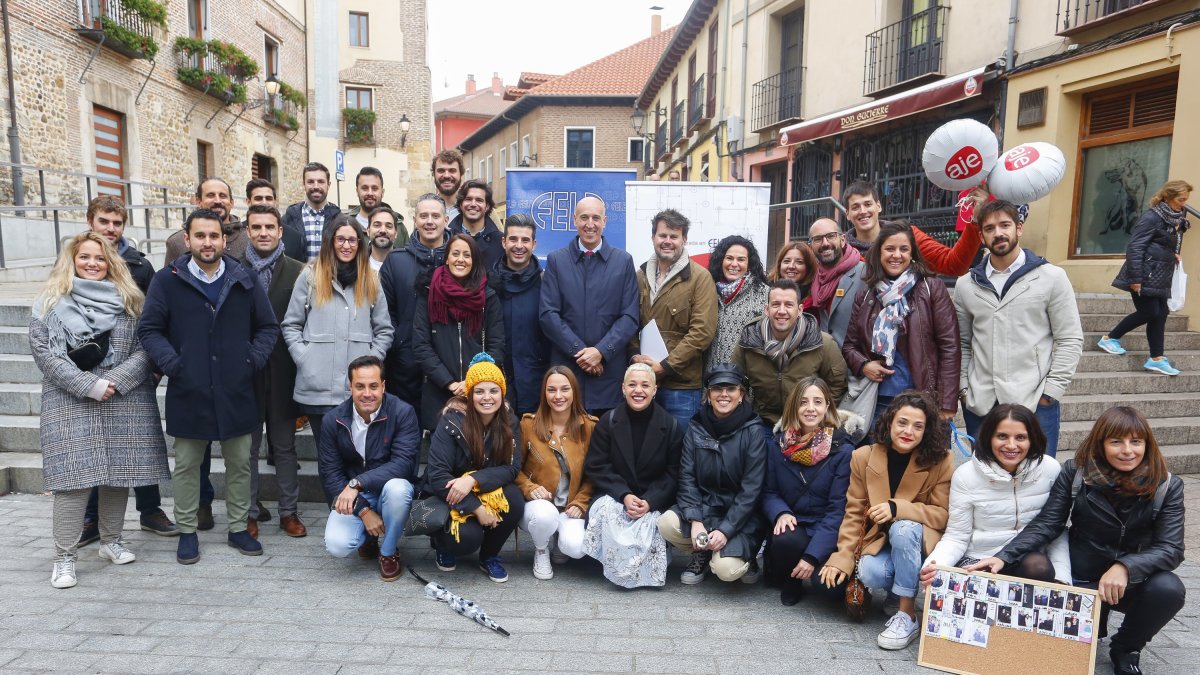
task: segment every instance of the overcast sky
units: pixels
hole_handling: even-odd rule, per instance
[[[480,89],[489,86],[493,72],[498,72],[506,85],[515,85],[522,70],[560,75],[649,37],[652,6],[661,6],[664,28],[678,24],[691,4],[690,0],[606,0],[593,4],[570,0],[455,0],[451,2],[431,2],[427,4],[429,65],[432,71],[432,100],[436,101],[463,93],[467,74],[474,74]]]

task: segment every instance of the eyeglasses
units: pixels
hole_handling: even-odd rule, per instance
[[[831,232],[824,235],[811,236],[808,238],[808,242],[813,245],[818,245],[824,242],[834,243],[840,235],[840,233],[835,231],[836,232]]]
[[[352,238],[337,236],[334,240],[334,244],[338,247],[357,246],[358,244],[358,238]]]

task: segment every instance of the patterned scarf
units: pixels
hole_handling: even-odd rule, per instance
[[[907,296],[919,280],[911,267],[893,281],[881,280],[875,284],[882,307],[873,324],[871,347],[872,352],[884,357],[886,366],[893,366],[898,337],[904,320],[912,310]]]
[[[814,431],[805,435],[801,430],[788,430],[784,432],[781,447],[784,458],[802,465],[811,467],[822,461],[830,454],[834,427],[820,427]]]
[[[269,289],[272,280],[273,266],[283,254],[285,248],[279,244],[272,253],[265,258],[261,258],[253,245],[247,247],[244,256],[246,261],[257,275],[264,289]]]
[[[720,281],[716,282],[716,286],[723,305],[728,305],[738,294],[745,286],[749,276],[750,275],[746,274],[732,281]]]
[[[429,318],[432,323],[448,324],[453,321],[466,321],[468,333],[475,334],[481,330],[486,301],[486,277],[482,279],[479,288],[469,291],[450,273],[444,264],[434,270],[429,289],[428,302]]]
[[[789,335],[783,340],[774,339],[769,317],[764,317],[760,322],[760,329],[764,344],[764,352],[776,365],[780,371],[785,370],[792,354],[801,343],[805,334],[806,324],[805,317],[801,315]]]
[[[853,268],[863,258],[858,250],[847,244],[839,261],[832,268],[819,264],[816,274],[812,282],[810,295],[804,301],[804,308],[813,308],[830,309],[832,300],[835,296],[838,284],[842,276]]]
[[[1164,200],[1150,207],[1168,224],[1177,229],[1181,229],[1185,232],[1188,224],[1186,218],[1186,214],[1182,211],[1177,211],[1171,208]]]
[[[1106,462],[1100,462],[1094,457],[1089,459],[1084,469],[1083,482],[1089,486],[1097,488],[1108,496],[1115,498],[1130,497],[1144,497],[1151,494],[1157,490],[1157,486],[1149,481],[1150,466],[1146,461],[1141,462],[1136,468],[1129,472],[1121,472],[1114,468]]]
[[[41,301],[34,304],[33,316],[44,321],[47,326],[50,351],[57,356],[66,356],[68,351],[114,328],[120,315],[125,312],[123,299],[114,284],[107,280],[89,280],[76,277],[71,279],[71,289],[69,294],[62,297],[48,310],[43,310]],[[111,348],[101,365],[111,365],[112,353]]]

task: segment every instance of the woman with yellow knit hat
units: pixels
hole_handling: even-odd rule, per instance
[[[480,569],[498,584],[509,579],[498,553],[522,519],[525,499],[515,482],[520,466],[519,441],[513,414],[505,403],[506,383],[502,372],[489,354],[481,353],[473,358],[464,380],[465,397],[451,398],[432,434],[423,489],[424,493],[444,499],[450,506],[450,528],[432,535],[437,567],[443,571],[455,570],[457,556],[479,551]]]

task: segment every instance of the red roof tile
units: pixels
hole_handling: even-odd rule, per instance
[[[532,88],[528,94],[557,96],[600,95],[633,96],[640,94],[654,68],[675,32],[673,26],[635,44]],[[529,74],[522,74],[523,79]]]
[[[432,107],[435,116],[457,114],[484,117],[489,118],[501,112],[508,106],[508,102],[500,96],[495,94],[489,89],[484,89],[471,94],[464,94],[433,102]]]

